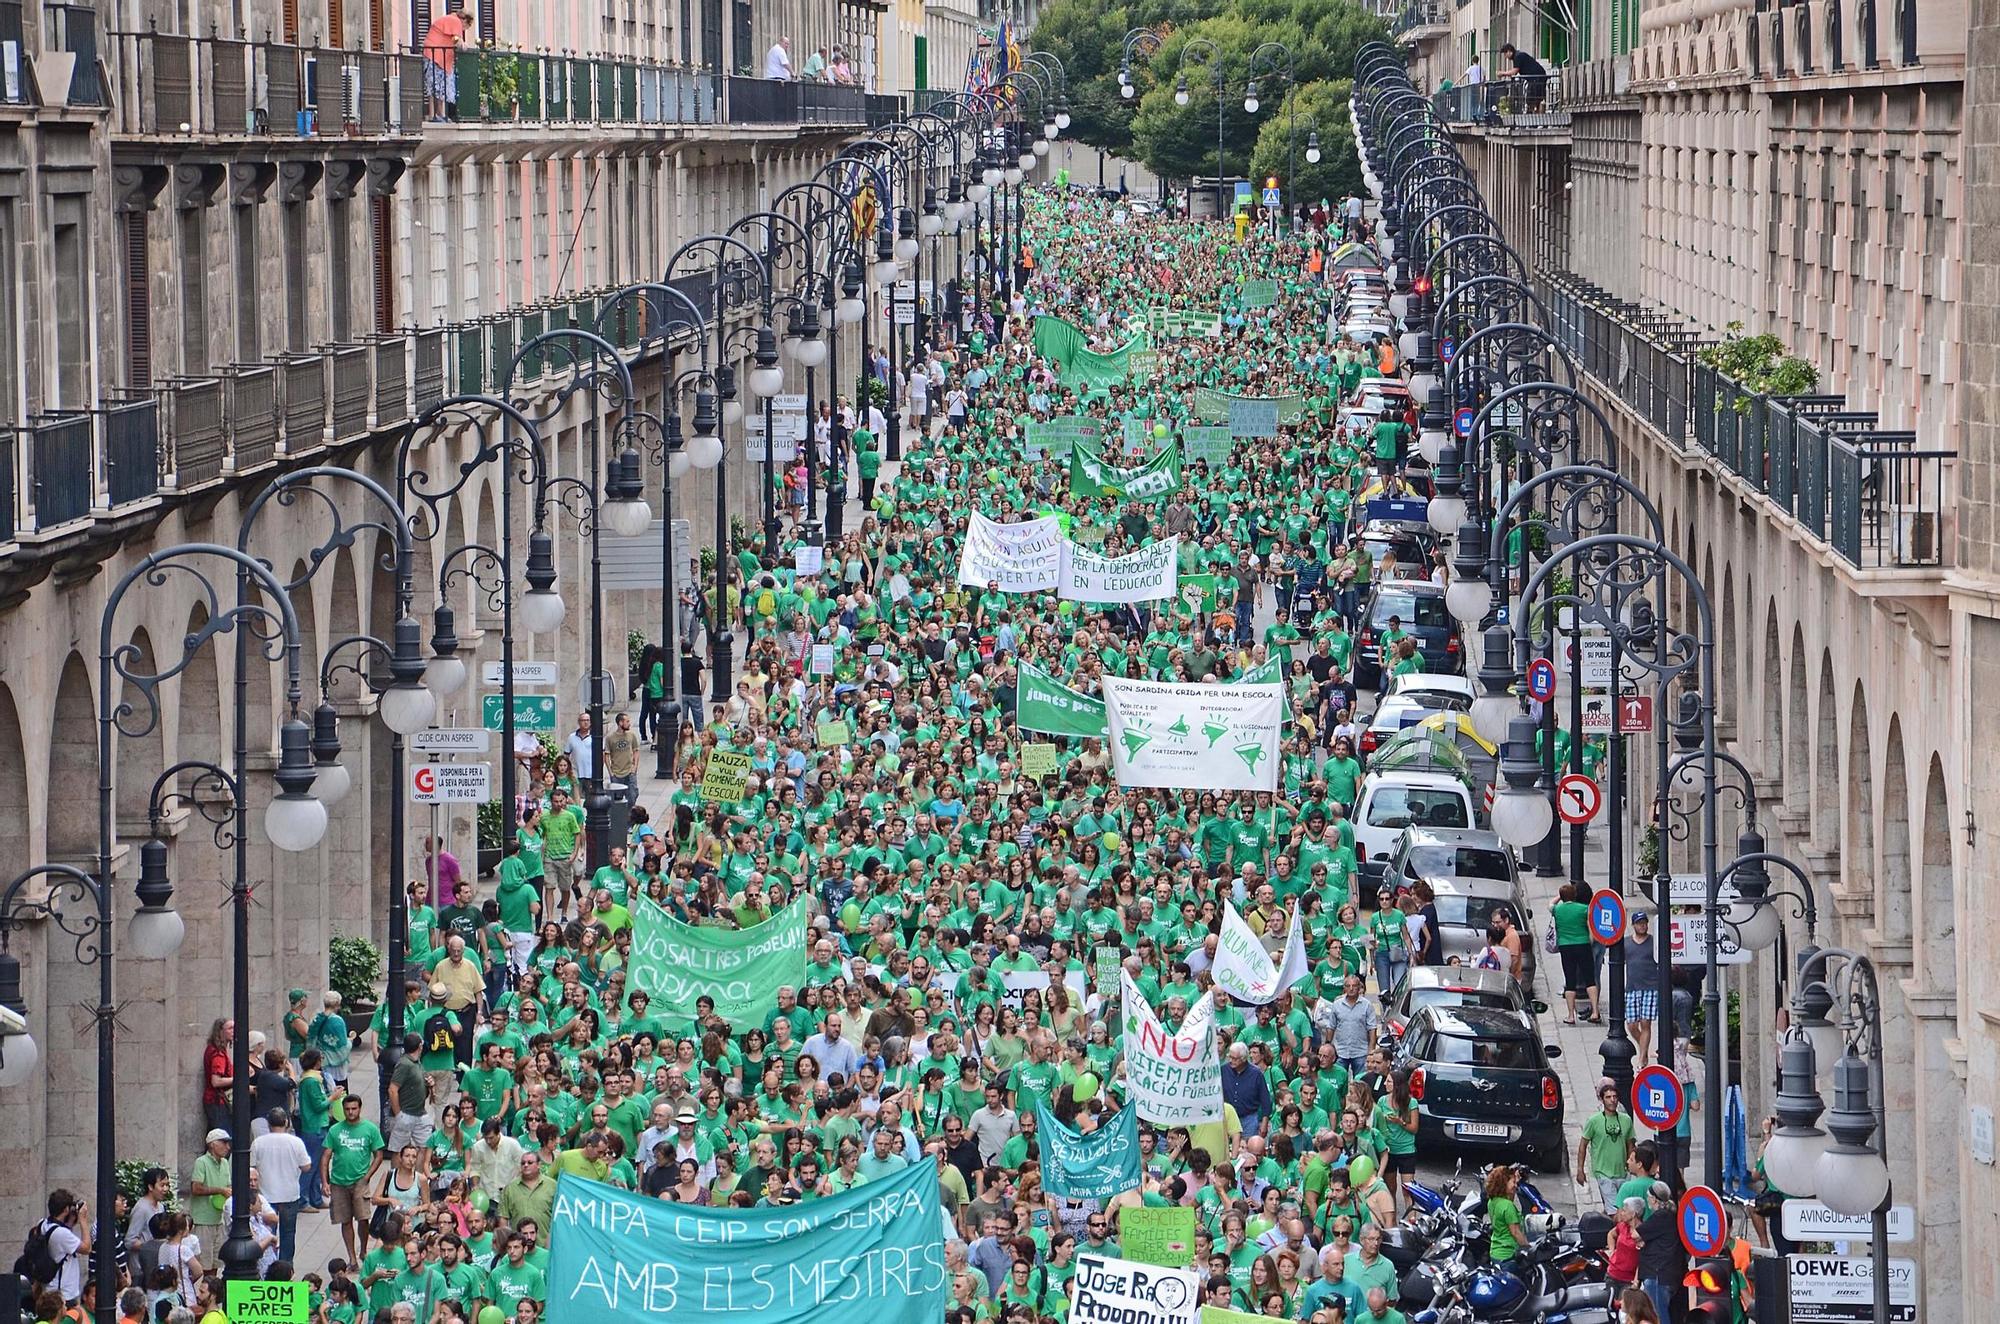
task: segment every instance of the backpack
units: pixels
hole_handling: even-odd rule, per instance
[[[455,1047],[455,1035],[451,1025],[449,1010],[436,1013],[427,1019],[424,1025],[423,1035],[426,1052],[440,1053],[453,1051]]]
[[[37,1223],[27,1235],[22,1250],[13,1267],[13,1272],[38,1287],[44,1287],[54,1283],[62,1272],[62,1262],[55,1257],[51,1248],[50,1239],[56,1224],[45,1220]]]
[[[1483,948],[1476,962],[1477,968],[1489,970],[1499,970],[1505,968],[1505,964],[1502,960],[1498,949],[1489,944]]]

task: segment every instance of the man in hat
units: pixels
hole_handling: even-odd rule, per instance
[[[669,1161],[676,1165],[683,1160],[694,1161],[698,1166],[698,1180],[705,1185],[714,1181],[716,1173],[713,1145],[697,1133],[699,1114],[691,1102],[683,1102],[674,1114],[675,1131],[669,1139]]]

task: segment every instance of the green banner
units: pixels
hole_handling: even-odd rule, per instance
[[[1108,721],[1103,702],[1071,688],[1029,663],[1020,663],[1016,697],[1016,722],[1022,730],[1062,736],[1108,738]]]
[[[756,1319],[761,1324],[936,1324],[945,1310],[948,1287],[938,1167],[929,1158],[834,1194],[790,1204],[719,1208],[660,1202],[567,1173],[558,1178],[548,1230],[548,1324],[709,1324],[722,1319]]]
[[[1154,1207],[1127,1207],[1119,1213],[1119,1243],[1125,1259],[1163,1267],[1184,1268],[1191,1266],[1194,1257],[1197,1212],[1192,1206]]]
[[[1182,428],[1181,438],[1184,461],[1190,463],[1205,461],[1213,465],[1219,465],[1227,461],[1235,439],[1226,425],[1193,425]]]
[[[762,1025],[776,1005],[780,986],[797,989],[805,979],[807,911],[803,896],[765,921],[743,929],[690,925],[678,920],[649,899],[635,893],[632,903],[634,930],[628,965],[632,985],[646,990],[669,1030],[677,1033],[693,1022],[698,998],[705,995],[714,1000],[716,1013],[735,1029]]]
[[[1043,421],[1031,421],[1023,429],[1023,450],[1027,458],[1034,459],[1046,455],[1067,459],[1079,437],[1088,443],[1099,443],[1104,431],[1103,420],[1081,416],[1060,416]]]
[[[1260,278],[1243,281],[1238,288],[1238,303],[1242,308],[1258,308],[1274,306],[1278,301],[1279,287],[1276,279]]]
[[[1086,332],[1062,318],[1046,314],[1037,317],[1033,338],[1034,351],[1057,367],[1060,382],[1069,387],[1102,386],[1124,382],[1129,375],[1131,354],[1148,347],[1145,335],[1138,335],[1116,350],[1104,353],[1089,350]]]
[[[1216,577],[1213,573],[1199,574],[1183,574],[1179,576],[1177,590],[1180,600],[1189,610],[1203,614],[1213,614],[1218,604]]]
[[[1110,497],[1128,500],[1161,500],[1180,490],[1183,479],[1181,456],[1178,446],[1171,445],[1143,465],[1127,469],[1111,464],[1090,447],[1079,445],[1070,454],[1071,495],[1086,498]]]
[[[1285,424],[1297,423],[1304,415],[1307,399],[1302,395],[1292,395],[1269,397],[1246,396],[1209,387],[1197,387],[1194,394],[1194,414],[1207,422],[1222,424],[1230,422],[1231,401],[1252,400],[1271,400],[1276,402],[1278,423]]]

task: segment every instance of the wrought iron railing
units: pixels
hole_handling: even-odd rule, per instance
[[[445,118],[463,123],[711,124],[721,119],[721,78],[715,74],[643,63],[498,48],[479,48],[457,52],[454,62],[452,95]],[[794,115],[787,123],[802,122]]]
[[[23,430],[29,442],[29,494],[33,507],[35,527],[39,532],[90,515],[96,490],[95,436],[89,413],[67,413],[38,419]]]
[[[111,33],[108,58],[121,132],[158,136],[302,138],[316,136],[380,136],[418,131],[422,117],[422,63],[414,56],[368,51],[349,51],[148,31]]]

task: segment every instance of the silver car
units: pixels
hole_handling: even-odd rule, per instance
[[[1483,830],[1412,826],[1405,829],[1393,847],[1382,884],[1402,890],[1422,878],[1434,891],[1442,958],[1456,957],[1470,966],[1485,946],[1488,928],[1496,916],[1505,914],[1520,933],[1523,989],[1533,989],[1538,944],[1513,851],[1495,833]]]

